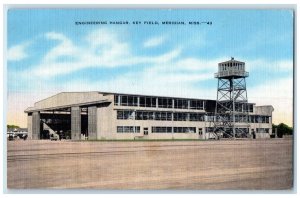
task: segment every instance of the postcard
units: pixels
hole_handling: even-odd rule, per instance
[[[126,190],[237,190],[292,190],[294,185],[293,152],[294,146],[293,121],[294,23],[294,9],[258,9],[152,8],[20,8],[11,7],[7,9],[6,50],[7,107],[6,111],[7,131],[7,190],[49,189]]]

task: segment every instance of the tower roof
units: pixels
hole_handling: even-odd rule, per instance
[[[238,61],[233,58],[235,57],[231,57],[231,60],[229,60],[224,62],[218,63],[220,64],[233,63],[245,64],[245,62]]]

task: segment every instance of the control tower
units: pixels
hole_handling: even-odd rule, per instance
[[[245,71],[245,63],[240,61],[235,60],[232,56],[231,60],[219,63],[218,66],[218,72],[214,74],[218,81],[217,96],[214,119],[213,118],[214,126],[214,134],[219,138],[243,138],[249,136],[249,125],[248,121],[249,113],[249,108],[247,96],[246,83],[246,79],[249,75],[249,73]]]

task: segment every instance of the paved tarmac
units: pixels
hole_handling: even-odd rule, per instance
[[[131,141],[127,142],[117,141],[84,141],[78,142],[74,141],[26,140],[9,141],[7,152],[7,183],[9,189],[62,189],[66,188],[87,189],[104,189],[111,190],[120,189],[124,190],[131,189],[154,190],[160,189],[201,190],[215,190],[228,189],[232,190],[273,189],[291,189],[293,185],[293,139],[268,139],[261,140],[181,141]]]

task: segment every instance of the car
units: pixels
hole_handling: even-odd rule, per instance
[[[13,135],[9,135],[8,138],[9,141],[13,141],[14,140],[14,136]]]
[[[56,141],[59,140],[59,135],[57,134],[52,133],[50,136],[50,140],[52,141],[52,140]]]

